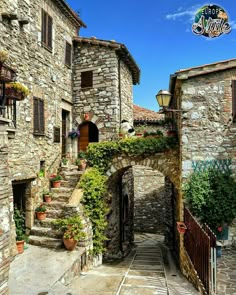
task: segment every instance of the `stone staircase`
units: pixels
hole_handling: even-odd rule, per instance
[[[63,179],[61,182],[61,188],[50,188],[53,195],[51,203],[44,203],[47,208],[47,212],[46,219],[42,221],[35,219],[34,225],[31,230],[29,238],[29,243],[33,245],[49,248],[57,249],[63,247],[62,237],[62,233],[57,230],[53,225],[53,221],[54,221],[58,218],[63,218],[67,215],[74,213],[81,215],[85,228],[88,226],[88,220],[84,217],[82,208],[79,202],[78,195],[76,198],[76,203],[73,199],[73,195],[76,186],[80,178],[84,171],[78,171],[77,166],[70,166],[66,167],[62,167],[60,173]]]

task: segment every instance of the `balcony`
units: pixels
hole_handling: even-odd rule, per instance
[[[9,128],[16,128],[16,100],[8,97],[6,95],[6,83],[9,82],[15,81],[16,77],[16,73],[14,70],[7,66],[0,63],[0,118],[6,119],[9,123]]]

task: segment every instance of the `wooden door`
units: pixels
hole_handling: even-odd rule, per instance
[[[64,110],[62,110],[62,135],[61,133],[62,139],[62,158],[66,156],[66,143],[67,127],[67,122],[68,112]]]
[[[78,150],[81,151],[86,151],[87,147],[89,143],[89,124],[85,124],[80,127],[80,136],[78,142]]]

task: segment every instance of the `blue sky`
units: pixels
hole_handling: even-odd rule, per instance
[[[134,103],[147,108],[157,111],[158,107],[155,98],[156,93],[161,89],[168,89],[169,83],[169,76],[177,70],[232,58],[236,58],[236,7],[234,1],[228,0],[213,2],[209,2],[186,0],[147,0],[143,1],[139,0],[68,0],[69,5],[75,10],[80,12],[80,17],[87,24],[87,29],[81,29],[80,35],[88,37],[95,36],[101,39],[111,40],[114,39],[118,42],[125,44],[135,59],[141,70],[141,81],[140,85],[134,86]],[[230,33],[213,39],[197,36],[192,33],[191,28],[196,10],[206,4],[215,4],[221,6],[228,14],[232,29]]]

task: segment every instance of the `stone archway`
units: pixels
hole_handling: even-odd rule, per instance
[[[118,258],[125,254],[126,249],[123,246],[124,230],[123,223],[118,221],[122,219],[124,206],[122,206],[124,199],[119,186],[123,181],[123,175],[126,175],[130,168],[139,165],[146,167],[149,167],[160,172],[169,180],[168,185],[172,183],[171,187],[177,192],[177,198],[178,202],[174,218],[179,220],[180,200],[180,181],[178,151],[169,151],[168,152],[160,153],[144,158],[143,156],[137,157],[131,157],[123,154],[114,157],[111,161],[111,165],[107,173],[109,177],[108,182],[108,188],[112,201],[110,205],[111,211],[112,213],[109,215],[107,235],[109,239],[107,246],[108,251],[105,256]],[[129,231],[128,236],[133,237],[133,224],[129,223]],[[134,202],[134,197],[130,196],[129,197],[133,203]],[[171,199],[169,203],[171,207]],[[135,213],[131,212],[131,216]],[[174,224],[172,222],[172,230]],[[134,206],[131,210],[134,210]]]

